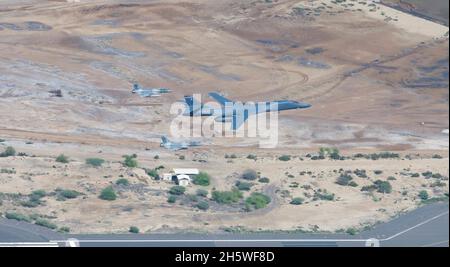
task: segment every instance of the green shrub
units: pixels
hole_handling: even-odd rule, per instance
[[[357,176],[361,178],[367,178],[366,170],[361,169],[357,169],[352,172]]]
[[[200,172],[199,174],[194,176],[193,179],[193,183],[196,185],[205,186],[209,186],[211,178],[210,178],[209,174],[208,174],[204,172]]]
[[[37,198],[39,199],[45,197],[47,194],[45,190],[37,190],[33,191],[30,195],[30,197]]]
[[[155,169],[147,169],[145,170],[147,174],[148,175],[153,178],[155,179],[159,179],[160,177],[157,170]]]
[[[130,226],[129,231],[131,233],[135,233],[136,234],[140,232],[138,231],[140,231],[138,227],[134,226]]]
[[[425,190],[421,190],[423,191],[420,191],[418,195],[421,200],[427,200],[429,199],[429,195],[427,191]]]
[[[181,186],[174,186],[170,188],[169,193],[173,195],[182,195],[184,194],[186,190],[185,187]]]
[[[130,168],[134,168],[138,166],[138,163],[136,159],[137,157],[138,156],[134,154],[132,155],[125,155],[123,156],[124,160],[123,165]]]
[[[354,181],[350,181],[348,184],[348,186],[354,187],[358,187],[358,184]]]
[[[86,164],[89,165],[93,166],[94,167],[98,167],[102,166],[102,165],[105,161],[104,159],[98,158],[90,158],[86,159]]]
[[[269,183],[270,181],[270,179],[266,177],[263,177],[258,180],[260,183]]]
[[[426,178],[429,178],[434,174],[430,171],[425,171],[427,172],[423,172],[422,175],[423,176]]]
[[[99,198],[104,200],[111,201],[116,200],[117,196],[112,186],[109,186],[105,188],[101,191]]]
[[[291,156],[289,155],[283,155],[278,158],[280,161],[290,161],[291,160]]]
[[[0,152],[0,157],[4,157],[15,156],[16,154],[16,152],[14,148],[10,146],[6,147],[5,151],[1,153]]]
[[[124,178],[121,178],[116,181],[116,185],[128,186],[130,184],[128,180]]]
[[[65,226],[61,227],[60,228],[58,231],[62,233],[69,233],[70,232],[70,228]]]
[[[249,154],[247,157],[247,159],[256,160],[257,160],[257,156],[253,154]]]
[[[189,201],[193,202],[197,202],[198,200],[198,196],[194,194],[188,194],[187,197],[189,200]]]
[[[256,209],[260,209],[266,207],[271,201],[270,197],[262,193],[257,192],[253,192],[245,201],[245,202],[247,206],[248,207]]]
[[[304,200],[303,198],[297,197],[295,198],[293,198],[290,203],[290,204],[295,205],[299,205],[303,204]]]
[[[236,184],[235,184],[238,189],[242,191],[249,191],[253,185],[252,183],[247,182],[237,181]]]
[[[328,201],[333,201],[335,197],[335,195],[330,193],[325,192],[327,191],[322,192],[318,192],[318,191],[314,193],[314,199],[318,199]]]
[[[350,235],[355,235],[359,232],[354,228],[350,228],[346,230],[346,233]]]
[[[208,195],[208,191],[203,189],[198,189],[196,192],[197,196],[203,197],[207,197]]]
[[[353,179],[351,175],[347,174],[341,174],[337,179],[335,183],[339,185],[345,186],[349,185],[350,181],[354,180]]]
[[[201,210],[207,210],[209,209],[209,205],[208,202],[204,201],[200,201],[202,202],[197,203],[196,207]]]
[[[35,222],[35,224],[41,226],[52,229],[56,229],[57,227],[57,225],[47,220],[42,218],[38,218]]]
[[[58,156],[57,157],[55,161],[61,163],[67,163],[69,162],[69,158],[63,154],[61,154]]]
[[[185,156],[184,155],[180,155],[179,158],[181,160],[185,160]]]
[[[391,184],[387,181],[378,180],[373,183],[377,186],[377,192],[382,193],[388,193],[388,194],[392,192],[392,188]]]
[[[370,185],[368,186],[363,186],[361,189],[361,191],[366,192],[371,192],[377,190],[378,187],[375,185]]]
[[[396,178],[392,176],[390,176],[386,179],[389,181],[393,181],[397,179]]]
[[[31,222],[31,220],[28,216],[21,214],[13,212],[6,212],[5,215],[6,218],[9,219],[20,221]]]
[[[379,175],[383,173],[383,171],[381,170],[374,170],[374,174]]]
[[[60,192],[60,196],[67,199],[72,199],[76,198],[81,195],[81,193],[74,190],[63,190]]]
[[[248,169],[249,170],[245,170],[242,175],[242,178],[246,180],[256,180],[258,178],[258,174],[254,170]]]
[[[168,203],[175,203],[177,199],[178,198],[174,195],[169,195],[168,199],[167,200]]]
[[[218,203],[223,204],[229,204],[238,202],[243,196],[241,192],[239,190],[235,189],[231,190],[233,191],[213,191],[212,194],[212,199]]]

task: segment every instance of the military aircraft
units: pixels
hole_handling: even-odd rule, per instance
[[[220,104],[222,108],[214,108],[198,102],[191,96],[185,96],[185,101],[188,107],[184,113],[185,116],[216,116],[215,121],[220,122],[232,122],[232,129],[237,130],[247,120],[249,116],[261,113],[297,109],[303,109],[311,107],[311,104],[290,100],[282,100],[259,103],[255,103],[252,109],[246,109],[246,103],[240,103],[243,105],[240,105],[236,102],[228,99],[216,92],[212,92],[208,95]],[[231,107],[233,108],[226,108]]]
[[[132,93],[136,93],[140,95],[142,97],[154,97],[161,96],[161,94],[170,93],[171,91],[170,89],[164,88],[141,88],[139,84],[133,84],[133,86]]]
[[[162,136],[161,139],[161,147],[163,147],[170,150],[182,150],[187,149],[190,147],[200,146],[201,144],[201,143],[196,141],[184,142],[174,142],[169,140],[166,136]]]

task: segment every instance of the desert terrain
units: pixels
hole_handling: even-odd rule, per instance
[[[371,1],[290,1],[208,1],[204,0],[168,1],[0,1],[0,154],[11,146],[16,152],[0,158],[0,211],[3,216],[18,214],[33,222],[45,220],[51,228],[74,233],[122,233],[134,225],[142,232],[207,231],[306,231],[355,232],[429,202],[448,199],[449,149],[448,27]],[[278,146],[268,149],[258,148],[258,138],[228,138],[217,136],[204,139],[202,146],[174,152],[160,147],[160,136],[170,136],[170,106],[185,95],[200,94],[208,102],[207,92],[217,91],[234,100],[247,101],[297,100],[313,104],[310,109],[285,111],[279,114]],[[210,175],[210,185],[191,185],[170,204],[172,183],[154,179],[154,172],[165,173],[174,168],[196,168]],[[130,92],[134,82],[146,87],[168,87],[174,92],[155,98],[142,98]],[[241,196],[231,203],[220,203],[214,199],[213,192],[230,192],[238,181],[250,183],[249,188],[240,190]],[[249,209],[247,199],[255,191],[271,198],[265,207]],[[116,193],[116,200],[104,200],[98,196],[108,186]],[[323,147],[339,149],[338,159],[319,153]],[[125,166],[123,155],[133,155],[138,167]],[[241,175],[249,169],[256,171],[256,176],[246,180]],[[102,165],[94,166],[85,161],[90,158],[103,159]],[[196,196],[198,189],[206,190],[209,194]],[[336,181],[350,177],[343,186]],[[199,208],[200,201],[208,204],[206,209]],[[391,190],[379,189],[387,183]],[[73,191],[65,197],[63,191]],[[124,178],[128,183],[117,183]]]

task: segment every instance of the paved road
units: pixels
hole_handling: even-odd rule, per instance
[[[52,241],[47,245],[68,245],[67,239],[76,239],[69,245],[92,246],[105,246],[109,247],[118,246],[143,247],[212,247],[216,246],[225,247],[307,247],[366,246],[367,239],[374,238],[373,244],[383,246],[432,246],[436,247],[440,246],[449,247],[449,203],[438,203],[421,207],[412,212],[400,216],[392,221],[378,225],[372,230],[353,236],[345,234],[301,234],[273,233],[243,234],[155,234],[75,235],[61,235],[34,225],[6,220],[0,220],[0,244],[12,244],[7,242],[39,242]]]

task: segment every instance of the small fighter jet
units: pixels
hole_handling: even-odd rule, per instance
[[[141,88],[139,84],[133,84],[133,86],[132,93],[136,93],[142,97],[154,97],[161,96],[161,94],[171,93],[170,92],[172,91],[170,89],[164,88]]]
[[[221,107],[219,108],[213,108],[203,104],[196,100],[191,96],[185,96],[184,100],[187,106],[188,107],[184,113],[185,116],[216,116],[214,121],[221,122],[232,122],[232,130],[236,130],[250,117],[248,116],[266,112],[279,112],[285,110],[310,108],[312,104],[290,100],[282,100],[258,103],[250,110],[245,108],[245,103],[240,103],[244,105],[240,105],[236,102],[228,99],[216,92],[212,92],[208,95],[219,103]]]
[[[190,147],[200,146],[201,144],[201,143],[196,141],[186,142],[174,142],[169,140],[166,136],[162,136],[161,139],[161,147],[163,147],[167,149],[176,151],[177,150],[184,150],[189,148]]]

